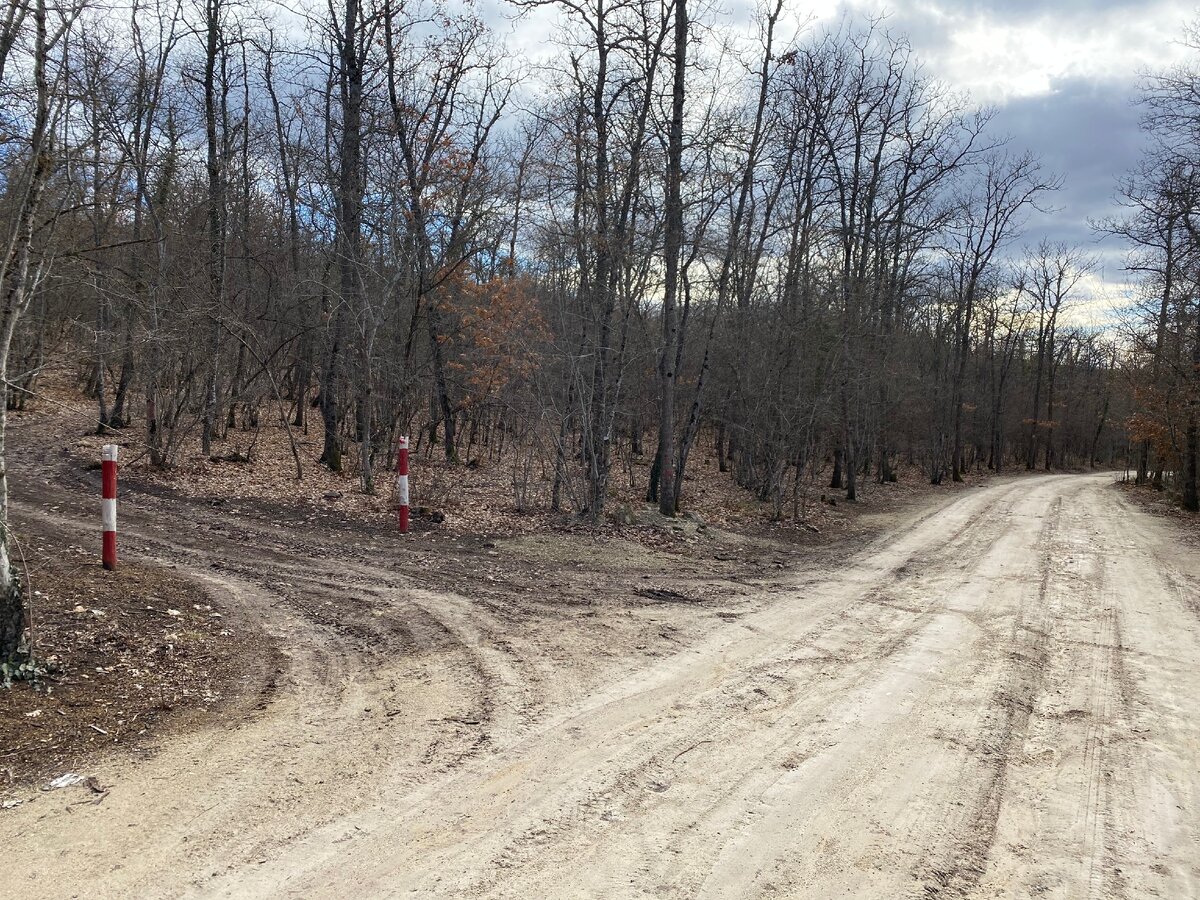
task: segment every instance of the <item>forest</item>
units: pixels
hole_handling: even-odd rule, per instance
[[[854,499],[865,481],[892,482],[903,472],[936,485],[975,472],[1122,467],[1196,511],[1200,362],[1200,65],[1147,74],[1141,89],[1146,151],[1140,166],[1113,182],[1126,213],[1094,227],[1127,243],[1136,290],[1122,316],[1093,315],[1094,252],[1028,233],[1030,217],[1052,213],[1063,178],[994,127],[995,111],[928,76],[907,39],[882,21],[799,28],[782,0],[767,0],[743,29],[716,29],[719,12],[678,0],[513,0],[506,16],[558,15],[544,59],[506,45],[506,24],[466,3],[337,0],[301,7],[216,0],[6,0],[0,22],[0,370],[9,411],[37,405],[42,372],[66,365],[94,403],[96,430],[136,442],[165,470],[235,429],[271,427],[322,436],[321,459],[294,461],[354,474],[363,493],[386,491],[398,436],[463,467],[488,454],[512,468],[512,502],[603,520],[612,477],[630,457],[648,459],[645,494],[666,516],[688,507],[688,468],[699,446],[713,451],[723,474],[783,518],[801,518],[806,485]],[[22,627],[21,587],[0,530],[0,659],[15,651]],[[7,477],[0,461],[0,524],[7,514]]]

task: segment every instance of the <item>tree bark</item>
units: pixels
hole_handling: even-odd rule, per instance
[[[676,514],[677,498],[675,475],[676,450],[675,441],[674,404],[679,334],[676,313],[680,259],[683,240],[683,211],[681,193],[683,138],[683,113],[685,94],[688,18],[686,0],[674,0],[675,10],[674,45],[674,72],[672,94],[672,114],[668,140],[666,218],[664,238],[665,274],[662,320],[663,343],[659,363],[660,393],[659,450],[659,508],[661,514],[672,517]]]
[[[360,300],[360,280],[359,263],[361,236],[362,178],[362,91],[363,87],[361,15],[359,0],[346,0],[341,24],[337,34],[338,74],[342,120],[338,161],[336,242],[340,295],[337,299],[333,333],[322,389],[321,407],[325,433],[322,461],[333,471],[342,471],[342,451],[338,432],[338,406],[342,376],[342,345],[346,316],[355,314]]]
[[[202,452],[206,457],[211,453],[218,403],[218,383],[222,330],[220,322],[225,280],[225,231],[226,219],[224,181],[225,129],[225,84],[223,54],[221,46],[221,16],[223,0],[205,0],[206,46],[204,77],[207,189],[207,223],[209,247],[209,297],[213,308],[202,427]],[[218,61],[222,68],[218,74]]]
[[[23,185],[10,180],[15,207],[15,217],[11,239],[0,262],[0,291],[4,292],[0,306],[0,383],[7,385],[10,350],[18,320],[27,309],[32,296],[31,287],[41,273],[45,260],[33,265],[35,225],[47,185],[54,170],[52,104],[47,68],[50,49],[47,33],[47,9],[45,0],[37,0],[33,7],[34,31],[32,70],[36,104],[31,125],[29,144],[30,158],[28,174]],[[0,402],[0,664],[16,661],[23,649],[22,640],[26,627],[26,612],[21,581],[10,555],[11,538],[8,520],[8,489],[6,443],[7,405]]]
[[[1200,512],[1200,486],[1198,482],[1200,463],[1200,304],[1196,304],[1195,321],[1192,349],[1191,395],[1188,405],[1188,417],[1186,429],[1182,499],[1183,507],[1192,512]]]

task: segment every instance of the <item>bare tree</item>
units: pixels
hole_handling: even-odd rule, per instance
[[[1012,157],[1002,151],[989,155],[982,163],[978,183],[970,186],[960,202],[957,220],[950,233],[949,255],[954,289],[955,375],[952,384],[953,433],[952,478],[961,482],[964,468],[963,451],[963,400],[975,311],[984,278],[998,253],[1018,233],[1024,212],[1036,207],[1042,196],[1058,187],[1058,181],[1043,175],[1036,159],[1028,154]]]
[[[64,93],[61,86],[67,74],[68,34],[83,9],[79,6],[52,7],[44,0],[34,0],[31,9],[19,0],[12,0],[5,11],[5,24],[0,33],[0,73],[19,71],[21,75],[3,82],[5,105],[14,110],[20,109],[24,130],[6,136],[5,152],[21,160],[6,185],[5,218],[0,260],[0,377],[5,385],[6,402],[0,405],[0,663],[8,667],[18,656],[25,627],[24,600],[20,578],[12,559],[8,514],[8,487],[6,457],[8,362],[15,331],[47,272],[52,257],[38,251],[38,220],[48,201],[47,188],[62,162],[56,143],[56,127],[63,109]]]
[[[1045,469],[1050,469],[1053,463],[1052,444],[1056,423],[1054,417],[1054,386],[1062,345],[1058,343],[1059,318],[1069,301],[1073,299],[1076,289],[1095,264],[1092,259],[1078,250],[1061,243],[1043,242],[1026,254],[1021,287],[1031,298],[1037,319],[1033,365],[1034,372],[1026,453],[1026,469],[1035,469],[1043,441],[1045,445]],[[1046,418],[1041,418],[1043,395],[1046,399]]]
[[[689,35],[687,0],[674,0],[674,41],[672,95],[666,170],[667,192],[665,214],[666,219],[664,236],[665,278],[663,292],[662,323],[663,342],[659,360],[660,395],[658,456],[661,462],[660,512],[667,516],[675,516],[677,501],[675,474],[675,416],[674,407],[676,372],[679,356],[679,328],[676,311],[679,282],[679,267],[683,241],[683,204],[681,192],[683,145],[683,121],[687,65],[686,60]]]

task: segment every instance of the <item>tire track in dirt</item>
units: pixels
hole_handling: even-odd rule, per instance
[[[396,595],[392,573],[363,576],[347,563],[348,577],[339,581],[332,570],[321,571],[312,560],[297,560],[281,545],[229,528],[215,535],[167,535],[142,525],[143,512],[122,517],[123,542],[135,556],[174,567],[198,581],[246,618],[258,617],[285,652],[286,666],[277,676],[271,706],[233,728],[241,743],[253,746],[249,759],[242,750],[224,752],[216,735],[199,734],[187,741],[198,749],[188,755],[187,765],[222,771],[210,787],[242,798],[241,804],[220,814],[201,805],[189,822],[215,836],[178,849],[192,859],[208,855],[218,869],[269,854],[278,846],[347,811],[347,793],[365,806],[389,784],[415,786],[459,765],[487,745],[478,728],[465,727],[456,720],[472,721],[476,710],[497,705],[489,692],[494,681],[479,660],[478,649],[420,604],[399,602],[373,606],[363,594]],[[396,667],[379,661],[391,656],[436,664],[444,689],[424,717],[394,714],[412,705],[410,697],[394,706]],[[239,818],[256,808],[278,825],[260,828],[261,837],[240,842],[231,856],[223,834],[236,833]],[[398,767],[394,744],[376,739],[380,728],[412,727],[423,738]],[[261,756],[275,771],[295,773],[289,786],[272,777],[261,784],[246,781],[235,761],[252,765]],[[67,530],[79,529],[77,518],[19,501],[19,514]],[[309,814],[302,817],[285,810],[275,793]],[[153,896],[155,890],[148,881],[137,889]]]
[[[999,684],[981,711],[974,727],[976,755],[959,770],[951,795],[956,799],[942,810],[952,814],[948,824],[939,829],[940,839],[912,870],[924,897],[966,897],[984,874],[995,839],[997,825],[1012,757],[1023,738],[1040,687],[1047,654],[1047,631],[1055,591],[1052,555],[1062,518],[1062,498],[1052,500],[1036,539],[1037,554],[1029,568],[1036,577],[1037,588],[1032,601],[1020,590],[1012,625],[1004,641],[998,641],[989,680]],[[920,829],[910,831],[910,840],[919,845]],[[924,807],[930,813],[937,812],[935,807]]]
[[[886,834],[898,826],[903,837],[892,842],[900,847],[920,848],[948,840],[956,860],[968,859],[960,840],[964,833],[987,842],[986,834],[980,834],[979,824],[986,824],[988,813],[986,799],[1002,790],[1002,766],[989,764],[993,779],[982,779],[981,802],[970,806],[959,793],[940,797],[941,787],[935,792],[926,792],[910,783],[897,793],[899,797],[909,796],[908,802],[893,801],[897,808],[897,826],[882,825],[879,841],[886,843]],[[1010,552],[1011,548],[997,547],[998,541],[1008,541],[1007,525],[1016,514],[1011,505],[1000,503],[989,513],[989,540],[970,551],[966,563],[957,562],[962,550],[951,546],[941,561],[947,576],[938,584],[918,577],[912,588],[930,597],[930,607],[917,639],[908,642],[916,652],[906,652],[907,658],[935,660],[954,642],[945,637],[946,619],[952,616],[976,624],[980,618],[977,612],[960,602],[946,608],[958,585],[988,579],[979,572],[991,563],[993,555]],[[857,766],[839,759],[826,760],[817,791],[831,807],[830,814],[841,806],[854,807],[863,769],[886,771],[911,766],[909,747],[902,743],[896,747],[855,722],[825,739],[829,748],[851,746]],[[759,867],[760,874],[775,868],[772,884],[807,883],[815,894],[820,896],[819,879],[832,877],[836,880],[823,889],[830,894],[837,893],[836,873],[797,869],[780,874],[779,869],[788,870],[787,860],[773,859]],[[945,699],[922,689],[924,685],[904,674],[904,659],[898,664],[900,685],[907,678],[916,694],[908,703],[906,721],[918,722],[936,713]],[[998,759],[1004,748],[996,738],[1006,732],[1008,719],[1020,707],[1001,691],[1003,717],[998,727],[986,728],[971,738],[987,758]],[[895,692],[886,690],[880,698],[878,684],[886,681],[888,670],[873,669],[859,689],[876,703]],[[984,645],[971,647],[985,665],[996,638],[979,629]],[[933,868],[947,881],[955,879],[960,863]],[[956,815],[975,829],[946,826]],[[835,709],[846,704],[846,699],[834,697],[830,706]],[[1036,505],[1024,515],[1031,516],[1038,510]],[[819,842],[811,852],[823,852]],[[950,636],[961,633],[951,626]],[[931,747],[919,755],[926,756],[933,751]],[[786,796],[803,793],[793,789]],[[714,872],[714,885],[721,885]],[[766,892],[767,885],[755,886]],[[888,736],[881,723],[879,731]],[[823,851],[833,852],[828,844]],[[749,842],[742,839],[739,848]]]
[[[559,742],[551,771],[539,771],[539,795],[549,798],[543,805],[563,810],[548,816],[532,811],[522,816],[523,825],[514,825],[512,839],[487,852],[497,865],[483,869],[494,873],[528,868],[528,857],[539,849],[550,858],[564,858],[559,835],[579,836],[579,829],[570,826],[588,819],[599,798],[620,797],[625,801],[630,793],[627,785],[640,784],[655,767],[657,745],[642,746],[636,733],[646,726],[637,719],[619,725],[611,724],[606,729],[606,744],[618,749],[598,760],[591,746],[572,749],[569,731]],[[756,629],[753,622],[739,625],[739,630],[751,632],[743,639],[752,649],[738,655],[751,655],[761,650],[764,642],[777,644],[781,629],[791,617],[786,609],[775,613],[774,620]],[[952,523],[964,519],[951,534],[955,540],[970,533],[973,541],[985,536],[972,533],[970,523],[994,509],[995,497],[962,503],[962,510],[951,510],[948,516]],[[943,537],[940,528],[935,528],[913,547],[872,563],[874,567],[889,572],[914,559],[917,552]],[[881,652],[863,654],[862,669],[902,647],[894,631],[878,619],[875,629]],[[457,889],[471,889],[479,894],[500,890],[495,877],[486,874],[479,880],[460,883]],[[875,606],[874,616],[911,619],[912,613]],[[753,691],[753,686],[740,691],[736,685],[726,686],[724,694],[734,698]],[[850,622],[843,614],[840,627],[857,633],[864,620]],[[450,872],[460,868],[453,859],[442,859],[436,866]],[[580,772],[592,772],[594,777],[570,792]],[[662,756],[676,748],[684,739],[676,737],[663,748]],[[761,671],[743,680],[745,688],[762,675]],[[739,714],[735,701],[730,712],[722,716],[728,720]],[[472,856],[478,858],[482,849],[478,842],[472,845]],[[686,682],[674,690],[692,692]],[[853,567],[848,571],[854,578],[862,574]],[[712,732],[711,719],[702,726]],[[590,716],[606,706],[593,707]],[[455,792],[471,793],[464,788],[454,788]],[[483,817],[487,810],[480,809],[476,817]],[[996,492],[1003,497],[1011,488]],[[846,598],[838,596],[837,603],[842,605]],[[425,868],[436,867],[426,859]],[[912,630],[921,628],[919,618]],[[875,582],[865,579],[868,588]]]
[[[793,654],[807,645],[803,640],[784,640],[777,630],[745,626],[754,633],[772,636],[780,646],[779,652],[711,690],[717,698],[701,697],[688,702],[687,709],[714,709],[716,718],[704,718],[663,747],[651,741],[638,754],[622,753],[622,762],[608,759],[602,778],[583,799],[555,799],[570,810],[565,816],[535,822],[494,860],[493,871],[520,870],[527,886],[531,853],[553,858],[572,858],[586,848],[586,839],[569,826],[585,820],[599,796],[621,807],[623,819],[635,817],[671,784],[670,761],[685,753],[710,754],[714,747],[736,748],[736,756],[717,764],[727,781],[721,794],[711,800],[710,813],[734,800],[741,807],[745,797],[761,792],[763,779],[774,777],[764,761],[778,756],[794,737],[794,721],[805,717],[798,699],[811,693],[820,681],[822,704],[836,705],[839,695],[853,692],[870,674],[870,668],[898,652],[925,626],[931,607],[912,608],[889,601],[887,588],[872,587],[858,604],[846,607],[807,628],[815,636],[835,634],[851,637],[850,646],[825,647],[818,660],[851,668],[835,686],[829,673],[804,672],[798,680],[789,672],[799,660]],[[984,516],[994,517],[998,510],[991,505],[968,516],[950,535],[936,556],[982,554],[1000,535],[999,530],[981,534],[974,528]],[[676,838],[661,849],[680,857],[686,843],[688,857],[702,869],[705,856],[697,846],[696,830],[705,819],[704,815],[675,830]],[[888,564],[887,571],[911,573],[919,567],[930,567],[930,552],[924,545],[899,561]],[[521,894],[522,885],[506,890],[486,878],[469,886],[475,894]],[[812,743],[830,745],[832,741],[813,736]],[[755,745],[745,739],[750,732],[757,732]],[[995,504],[1007,513],[1004,496]],[[864,643],[856,636],[864,634],[875,638]],[[568,837],[573,845],[559,846]],[[765,740],[763,731],[776,735]],[[907,619],[900,628],[897,619]]]
[[[1078,479],[1064,498],[1064,514],[1051,577],[1054,589],[1046,636],[1044,670],[1029,720],[1010,767],[1010,785],[1003,798],[993,859],[972,897],[1048,894],[1082,898],[1115,898],[1153,895],[1192,896],[1168,888],[1161,873],[1148,870],[1142,848],[1152,843],[1162,824],[1147,812],[1143,792],[1161,777],[1139,734],[1165,727],[1165,720],[1138,712],[1144,684],[1158,681],[1153,672],[1135,676],[1129,671],[1128,615],[1146,600],[1157,606],[1168,593],[1157,569],[1130,555],[1125,519],[1115,511],[1116,495],[1101,478]],[[1136,562],[1137,589],[1120,570]],[[1177,648],[1186,656],[1196,654],[1194,631],[1189,649]]]
[[[309,543],[300,531],[238,520],[204,535],[137,534],[150,553],[240,593],[238,602],[300,648],[275,704],[228,735],[189,736],[138,771],[121,771],[129,789],[96,810],[51,820],[60,829],[46,846],[13,845],[26,858],[72,860],[54,869],[98,896],[393,896],[411,890],[425,896],[930,897],[1197,895],[1197,825],[1184,813],[1200,800],[1194,753],[1200,730],[1190,713],[1200,689],[1200,626],[1189,603],[1197,575],[1183,565],[1164,573],[1157,555],[1164,533],[1121,530],[1119,503],[1098,478],[1039,475],[964,494],[845,560],[738,599],[740,619],[707,621],[710,632],[657,659],[570,659],[571,669],[546,665],[546,650],[585,652],[614,621],[602,608],[564,612],[536,603],[423,589],[407,577],[402,563],[363,543],[327,567],[293,555]],[[206,552],[260,543],[251,561],[214,569]],[[145,833],[112,837],[113,827],[140,808],[156,808]],[[573,643],[554,629],[594,629],[589,641]],[[105,823],[103,844],[85,836]]]
[[[141,496],[121,511],[124,552],[173,567],[205,584],[246,617],[260,619],[286,650],[286,670],[276,674],[271,703],[255,717],[224,730],[187,736],[174,748],[170,765],[187,770],[177,786],[187,801],[146,819],[177,870],[197,887],[216,874],[272,855],[312,830],[326,826],[341,832],[335,820],[377,805],[395,792],[413,791],[449,773],[494,745],[510,745],[541,710],[545,669],[539,665],[537,634],[553,620],[538,621],[532,637],[523,634],[531,620],[513,604],[490,604],[414,588],[404,558],[389,558],[368,540],[340,546],[328,564],[329,548],[305,539],[306,526],[286,527],[274,521],[242,518],[237,510]],[[22,478],[22,485],[35,485],[19,503],[21,512],[67,531],[88,530],[92,505],[69,488],[89,485],[81,474],[62,485],[53,478]],[[72,853],[74,867],[83,873],[106,869],[105,858],[128,858],[138,845],[124,839]],[[114,894],[175,895],[160,874],[126,872]],[[139,773],[116,762],[115,781],[136,785]],[[188,528],[167,532],[158,523],[182,518],[193,518]],[[104,809],[120,817],[126,811],[113,794]],[[165,777],[150,771],[140,781],[161,782]],[[201,832],[189,838],[174,819]],[[211,792],[238,802],[207,802]],[[246,832],[242,818],[254,816],[253,832]],[[191,772],[208,782],[201,791]]]

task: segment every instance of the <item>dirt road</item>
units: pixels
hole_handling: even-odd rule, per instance
[[[0,815],[0,840],[14,866],[5,893],[23,897],[873,897],[1200,897],[1200,562],[1176,545],[1166,526],[1127,505],[1104,476],[1039,476],[970,491],[910,519],[851,558],[749,585],[701,603],[642,609],[591,603],[516,615],[521,602],[417,588],[401,560],[365,544],[318,564],[296,549],[303,530],[264,521],[199,522],[189,534],[171,536],[136,516],[123,522],[123,540],[227,592],[290,650],[266,690],[265,709],[232,728],[183,736],[146,760],[112,759],[98,774],[114,788],[100,805],[57,791]],[[22,514],[54,520],[64,504],[28,503]],[[531,551],[501,544],[498,556]]]

